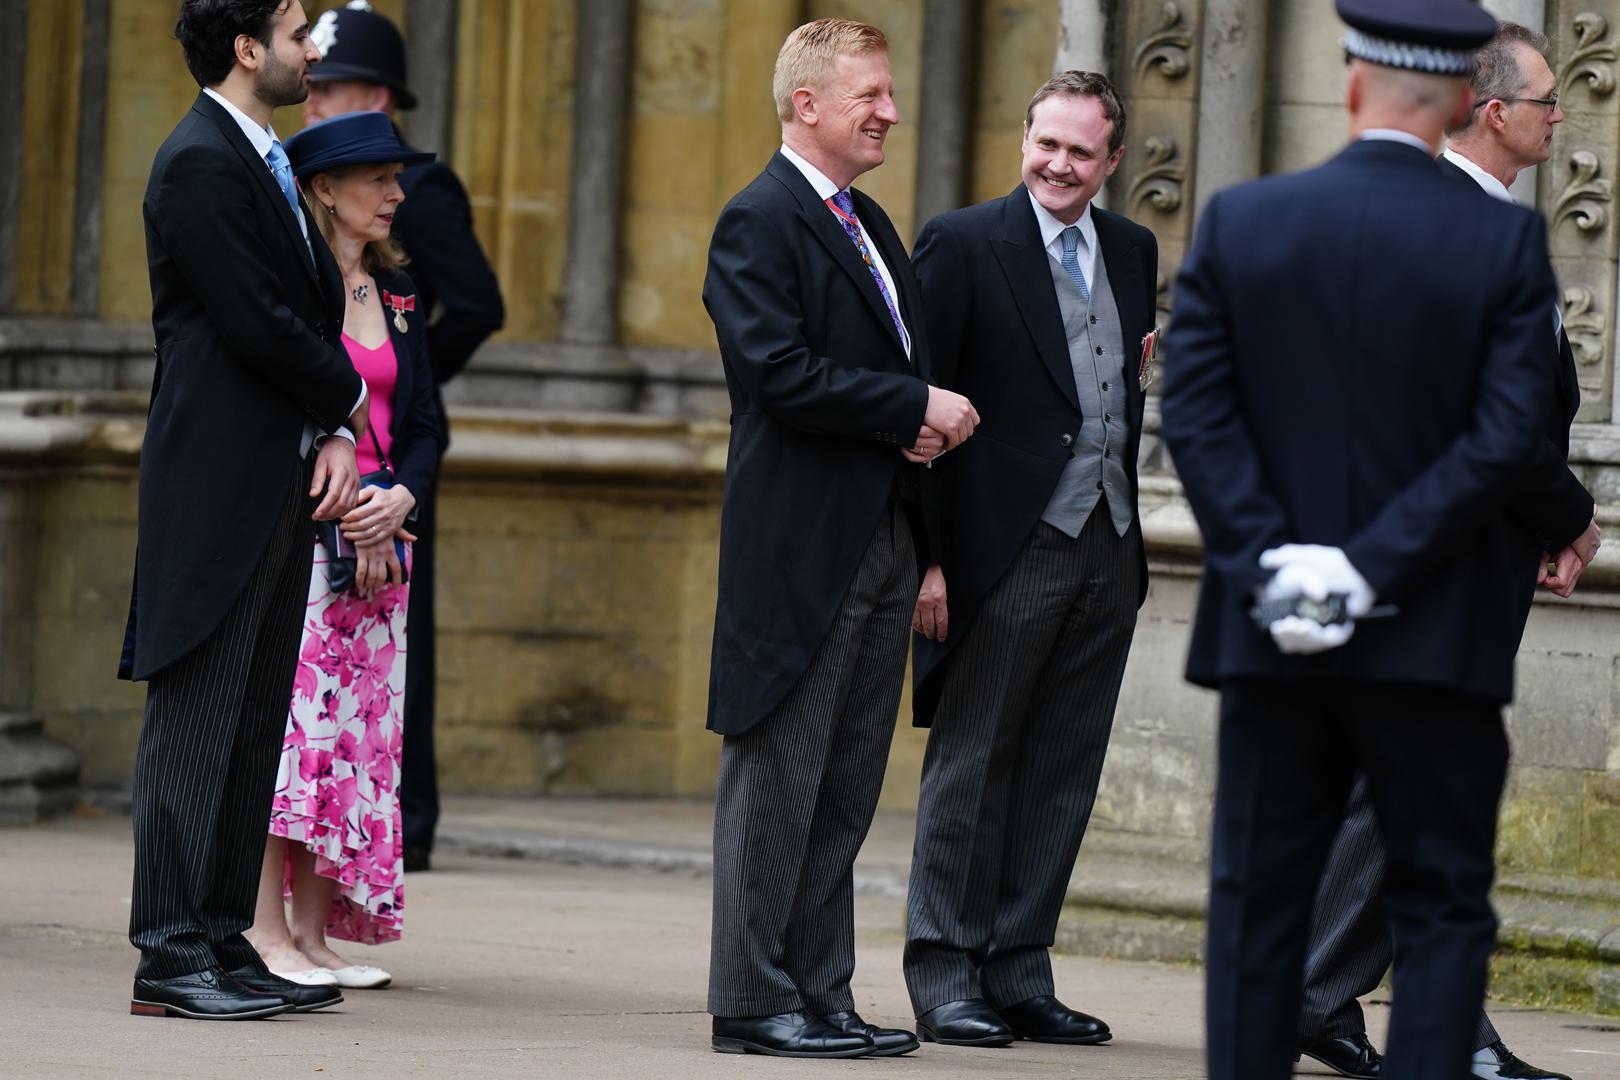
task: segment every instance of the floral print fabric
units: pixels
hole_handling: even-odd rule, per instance
[[[315,854],[316,872],[340,883],[326,922],[329,937],[375,945],[400,938],[403,902],[402,848],[398,788],[401,773],[402,715],[406,665],[406,615],[409,584],[382,588],[368,596],[352,591],[333,593],[328,584],[326,550],[317,542],[304,621],[300,651],[269,825],[269,833],[302,843]]]

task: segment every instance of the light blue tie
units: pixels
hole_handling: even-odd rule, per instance
[[[1085,276],[1079,264],[1077,252],[1080,235],[1079,226],[1068,226],[1060,234],[1062,246],[1061,266],[1078,288],[1083,299],[1090,301],[1089,290]]]
[[[266,156],[266,161],[296,218],[300,217],[299,200],[290,162],[279,140],[274,140]]]

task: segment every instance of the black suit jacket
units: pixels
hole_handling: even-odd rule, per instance
[[[920,300],[905,249],[885,213],[865,194],[853,192],[856,214],[874,240],[896,283],[898,304],[913,342],[910,362],[874,279],[839,221],[793,164],[777,153],[760,176],[726,205],[714,230],[702,298],[716,329],[732,410],[720,544],[719,588],[711,673],[708,727],[723,734],[745,731],[778,704],[809,664],[891,498],[914,482],[917,467],[905,464],[899,448],[914,445],[927,407],[928,347]]]
[[[1167,341],[1162,428],[1205,539],[1205,571],[1188,664],[1189,679],[1210,686],[1236,677],[1353,679],[1430,684],[1502,702],[1511,699],[1514,658],[1537,568],[1506,505],[1546,437],[1553,396],[1546,369],[1549,314],[1556,293],[1541,216],[1497,200],[1459,198],[1456,184],[1422,150],[1390,141],[1358,141],[1316,170],[1249,183],[1219,194],[1207,205],[1178,284],[1176,314]],[[1314,656],[1285,656],[1248,619],[1261,551],[1291,541],[1339,546],[1397,616],[1361,622],[1348,645]]]
[[[1082,419],[1066,335],[1046,252],[1027,189],[1021,184],[1006,197],[934,217],[919,236],[915,267],[924,297],[935,383],[968,396],[982,418],[974,437],[936,462],[929,478],[940,502],[940,540],[935,553],[945,572],[951,631],[943,644],[915,636],[913,716],[919,727],[930,723],[950,653],[965,636],[986,595],[1009,568],[1043,514],[1073,451],[1061,440],[1078,436]],[[1153,232],[1119,215],[1093,207],[1098,243],[1120,315],[1128,370],[1118,373],[1126,388],[1128,439],[1123,456],[1134,494],[1144,401],[1136,369],[1141,340],[1153,329],[1158,247]],[[1147,592],[1146,562],[1139,531],[1132,533],[1142,568],[1139,604]]]
[[[412,277],[403,271],[378,271],[373,275],[380,294],[414,300],[413,310],[404,312],[407,328],[402,332],[395,323],[393,309],[383,308],[398,367],[397,380],[391,397],[390,448],[389,458],[397,482],[403,484],[421,504],[433,487],[439,460],[440,431],[434,374],[429,360],[424,303]]]
[[[418,290],[420,308],[426,328],[427,353],[435,375],[435,402],[439,412],[441,449],[448,444],[448,427],[437,387],[462,371],[479,345],[503,325],[505,312],[498,282],[474,232],[468,193],[448,165],[439,160],[406,167],[399,181],[406,197],[396,213],[393,233],[411,259],[410,271]]]
[[[1542,552],[1556,554],[1580,536],[1589,525],[1595,509],[1594,500],[1567,465],[1570,427],[1579,409],[1580,395],[1577,371],[1567,333],[1561,331],[1546,338],[1545,362],[1554,378],[1554,406],[1548,418],[1546,437],[1524,482],[1509,501],[1509,513],[1538,544],[1540,550],[1530,554],[1534,558]],[[1444,156],[1437,159],[1443,172],[1484,198],[1490,197],[1469,174]]]
[[[300,439],[307,419],[328,433],[345,424],[362,385],[339,341],[344,306],[340,273],[307,208],[309,247],[275,179],[228,112],[202,93],[156,154],[143,202],[157,360],[140,473],[136,590],[120,675],[144,680],[183,655],[210,633],[240,592],[268,540],[297,468]]]

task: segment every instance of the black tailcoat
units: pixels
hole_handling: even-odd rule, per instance
[[[708,727],[726,735],[747,730],[775,706],[803,673],[825,634],[885,509],[898,492],[914,485],[917,467],[905,464],[899,449],[914,445],[926,410],[929,360],[921,303],[905,250],[885,213],[867,195],[853,191],[856,215],[872,236],[895,281],[898,305],[913,342],[909,361],[879,290],[849,236],[796,167],[777,153],[764,171],[724,207],[712,237],[703,300],[716,329],[732,408],[720,545],[719,588],[712,662]]]
[[[915,635],[913,715],[919,727],[930,723],[950,652],[965,636],[983,600],[1012,563],[1041,518],[1073,453],[1064,439],[1077,436],[1082,419],[1069,348],[1046,251],[1027,189],[1021,183],[1008,196],[934,217],[919,236],[915,266],[924,296],[935,384],[968,396],[982,416],[972,439],[936,462],[931,479],[940,504],[941,538],[933,553],[945,570],[950,632],[943,643]],[[1158,244],[1152,232],[1120,215],[1092,207],[1098,242],[1121,320],[1126,356],[1125,381],[1129,435],[1123,458],[1134,499],[1144,400],[1136,372],[1142,339],[1154,328]],[[1138,532],[1133,534],[1142,568],[1138,603],[1146,596],[1146,563]]]
[[[144,680],[184,654],[211,632],[241,590],[268,540],[294,472],[306,420],[328,433],[345,424],[362,385],[339,341],[344,306],[340,271],[305,207],[309,245],[274,177],[230,114],[206,94],[202,93],[156,154],[143,202],[157,361],[140,471],[136,591],[119,674]]]
[[[1546,361],[1555,288],[1541,215],[1496,200],[1459,198],[1456,183],[1416,146],[1360,140],[1317,169],[1263,180],[1217,194],[1206,207],[1176,290],[1176,313],[1167,341],[1162,427],[1206,546],[1205,570],[1188,663],[1190,680],[1212,686],[1237,677],[1350,679],[1430,684],[1501,702],[1512,696],[1512,666],[1537,565],[1506,506],[1547,436],[1553,396]],[[1284,656],[1247,616],[1263,550],[1291,541],[1339,546],[1397,616],[1361,622],[1348,645],[1316,656]]]
[[[1574,356],[1566,333],[1563,329],[1547,334],[1545,360],[1554,379],[1554,405],[1549,415],[1546,437],[1537,453],[1533,467],[1509,502],[1509,513],[1539,546],[1531,558],[1543,552],[1556,554],[1580,536],[1588,526],[1594,513],[1594,500],[1567,465],[1570,427],[1579,409],[1580,392]],[[1490,197],[1469,174],[1443,155],[1437,161],[1443,172],[1482,197]]]

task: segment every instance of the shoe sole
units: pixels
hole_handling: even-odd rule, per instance
[[[1295,1056],[1296,1063],[1303,1057],[1308,1058],[1339,1076],[1350,1078],[1350,1080],[1375,1080],[1370,1074],[1365,1073],[1347,1072],[1307,1051],[1302,1051]]]
[[[991,1036],[973,1040],[943,1038],[925,1029],[919,1028],[920,1041],[952,1046],[979,1047],[1001,1047],[1010,1045],[1016,1040],[1016,1036]]]
[[[916,1051],[920,1046],[920,1042],[914,1040],[908,1045],[902,1047],[883,1050],[874,1050],[870,1055],[874,1057],[896,1057],[905,1055]]]
[[[1112,1031],[1094,1036],[1070,1038],[1071,1037],[1044,1036],[1016,1033],[1016,1037],[1021,1040],[1043,1043],[1069,1045],[1099,1045],[1109,1042],[1112,1038]]]
[[[712,1047],[715,1052],[731,1054],[758,1054],[767,1056],[797,1058],[834,1058],[839,1059],[852,1058],[873,1055],[872,1047],[863,1047],[852,1050],[831,1052],[786,1051],[772,1048],[735,1038],[712,1037]]]
[[[221,1015],[198,1013],[163,1003],[149,1002],[138,999],[131,999],[130,1015],[144,1016],[226,1021],[259,1019],[271,1017],[295,1010],[294,1006],[288,1003],[263,1009]]]
[[[336,998],[331,1000],[303,1006],[293,1006],[292,1011],[299,1013],[307,1013],[317,1011],[341,1004],[345,999],[341,995]]]

